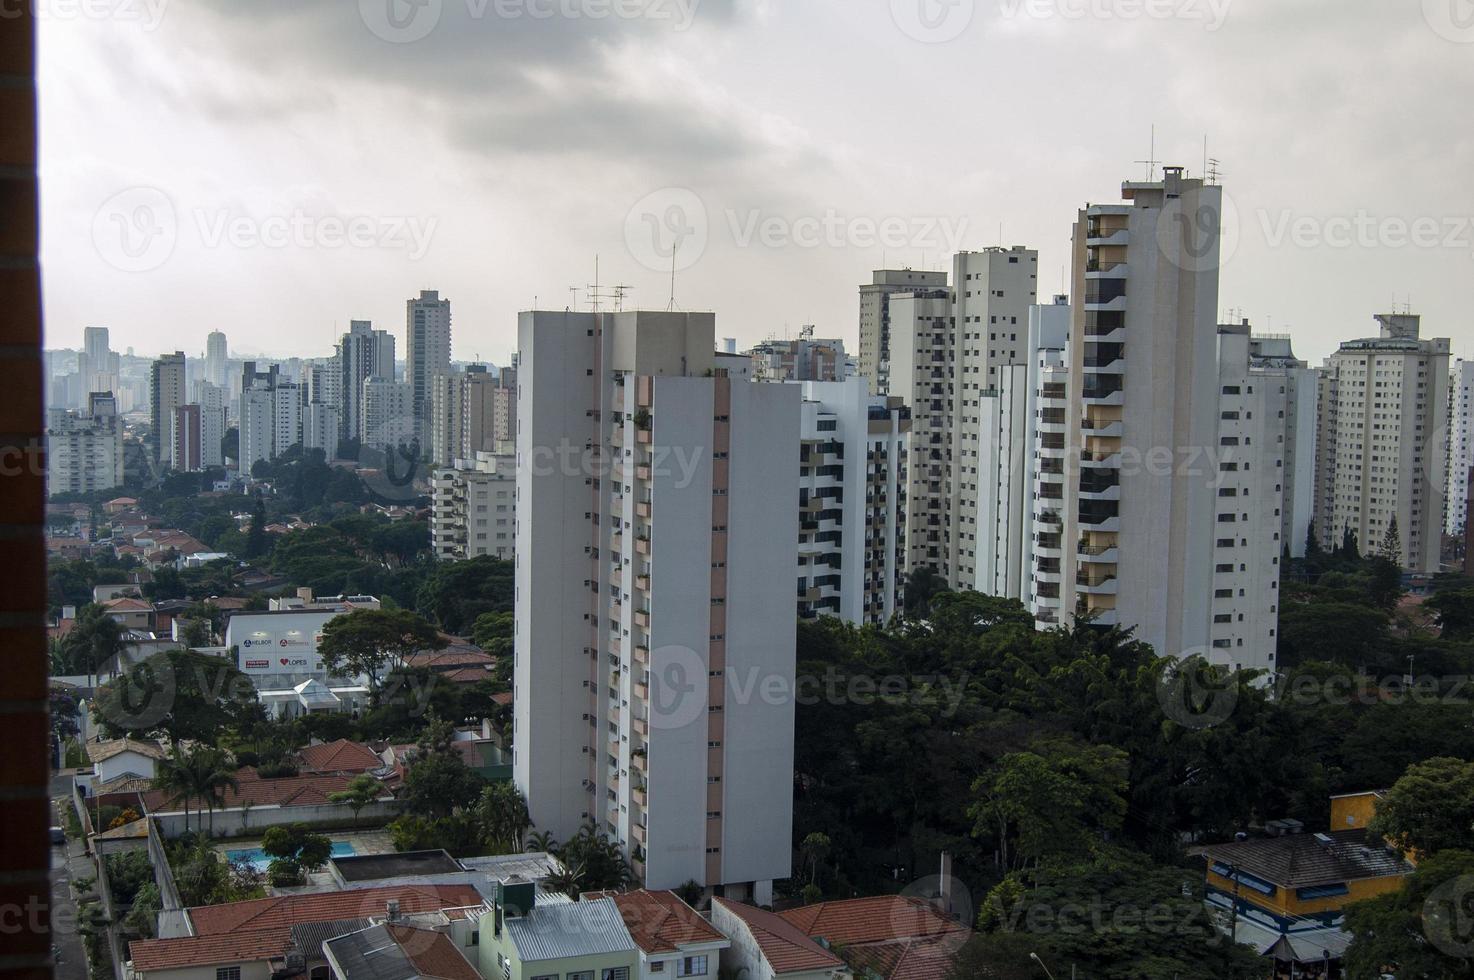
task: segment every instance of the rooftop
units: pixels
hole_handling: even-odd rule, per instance
[[[247,767],[236,772],[237,788],[225,788],[223,803],[217,803],[217,808],[232,809],[247,804],[253,806],[299,806],[328,804],[330,794],[346,790],[352,778],[345,773],[313,774],[267,779],[260,778],[254,769]],[[151,813],[172,812],[174,807],[183,810],[182,799],[171,798],[169,791],[155,790],[142,795],[143,804]],[[191,808],[200,804],[200,800],[192,799],[188,802]]]
[[[324,947],[343,974],[356,980],[414,980],[418,978],[434,978],[438,980],[481,980],[480,975],[461,953],[449,937],[441,933],[399,924],[384,923],[367,929],[328,940]]]
[[[1212,845],[1201,848],[1200,852],[1212,863],[1224,865],[1280,887],[1296,888],[1381,877],[1407,875],[1413,870],[1405,860],[1378,841],[1369,842],[1364,828],[1322,834],[1301,834]]]
[[[668,890],[657,891],[641,890],[611,896],[631,936],[645,953],[674,952],[687,945],[715,942],[727,943],[726,938],[680,898]]]
[[[505,919],[505,927],[523,963],[571,957],[635,951],[636,946],[614,902],[606,898],[583,902],[536,906],[525,916]]]
[[[366,745],[346,739],[340,739],[335,741],[306,746],[297,752],[301,763],[300,770],[304,772],[346,772],[359,773],[379,768],[384,764],[378,755]]]
[[[88,757],[94,764],[103,762],[125,753],[130,752],[156,760],[163,760],[167,755],[156,742],[123,738],[105,741],[85,743]]]
[[[470,885],[422,886],[401,885],[379,888],[279,896],[234,903],[188,909],[187,914],[197,936],[202,937],[272,928],[285,930],[294,924],[384,915],[389,900],[397,900],[404,915],[481,906],[482,897]]]
[[[846,966],[839,957],[810,938],[781,915],[751,906],[717,897],[713,899],[715,905],[729,912],[744,922],[775,974],[782,974],[839,968]]]
[[[337,857],[332,859],[333,866],[345,882],[352,882],[411,876],[460,873],[467,870],[444,850],[423,850],[407,852]]]

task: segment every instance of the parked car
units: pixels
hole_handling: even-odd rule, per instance
[[[63,828],[59,826],[51,826],[49,830],[50,843],[53,845],[64,845],[66,842],[66,837]]]

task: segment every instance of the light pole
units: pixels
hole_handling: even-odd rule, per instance
[[[1028,957],[1039,965],[1049,979],[1050,980],[1054,980],[1053,976],[1039,955],[1035,952],[1030,952]]]

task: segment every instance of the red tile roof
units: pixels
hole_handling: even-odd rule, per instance
[[[712,900],[745,923],[775,974],[831,969],[846,965],[837,955],[821,946],[780,915],[751,906],[717,897]]]
[[[647,953],[674,952],[686,945],[723,941],[725,937],[675,894],[669,890],[655,891],[641,889],[633,892],[609,895],[617,906],[627,928],[637,944]]]
[[[174,939],[133,941],[128,948],[135,970],[146,971],[261,961],[282,955],[291,941],[291,925],[384,915],[389,899],[398,900],[403,915],[479,906],[484,902],[475,888],[465,885],[442,886],[398,886],[278,897],[189,909],[187,913],[196,935]],[[462,980],[458,974],[444,980]]]
[[[344,773],[302,775],[294,777],[262,779],[251,769],[242,769],[236,775],[239,788],[225,790],[223,806],[228,809],[238,807],[248,802],[252,806],[298,806],[327,804],[330,794],[346,790],[352,777]],[[172,799],[167,791],[155,790],[143,795],[143,803],[151,813],[170,812],[183,809],[183,801]],[[190,799],[191,810],[200,805],[200,800]]]
[[[483,905],[483,900],[474,887],[467,885],[403,885],[332,892],[281,896],[189,909],[188,916],[197,936],[208,936],[269,928],[287,929],[294,924],[384,915],[388,900],[397,899],[404,915]]]
[[[444,670],[456,667],[478,666],[487,667],[496,664],[496,659],[472,644],[456,641],[451,637],[451,643],[445,649],[420,651],[409,657],[407,661],[408,666],[436,670]]]
[[[151,603],[140,599],[128,597],[118,597],[102,603],[103,608],[110,612],[150,612],[154,610]]]
[[[350,773],[366,772],[383,766],[383,762],[373,750],[364,744],[345,739],[304,747],[297,753],[301,761],[300,771],[304,772],[319,773],[345,772]]]
[[[895,895],[818,903],[783,912],[780,916],[807,935],[844,949],[845,957],[852,966],[867,968],[890,980],[941,980],[948,974],[952,956],[970,934],[965,926],[942,915],[933,905],[919,898]]]
[[[421,977],[439,980],[482,980],[480,975],[447,935],[435,931],[399,925],[386,924],[385,928],[389,935],[399,946]]]

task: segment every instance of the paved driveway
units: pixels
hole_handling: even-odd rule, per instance
[[[52,940],[55,952],[55,977],[59,980],[87,980],[87,969],[84,950],[76,927],[77,911],[71,893],[70,882],[73,877],[90,877],[93,873],[92,861],[85,855],[82,841],[68,841],[65,845],[54,845],[51,850]],[[57,815],[53,809],[53,824],[62,825]]]

